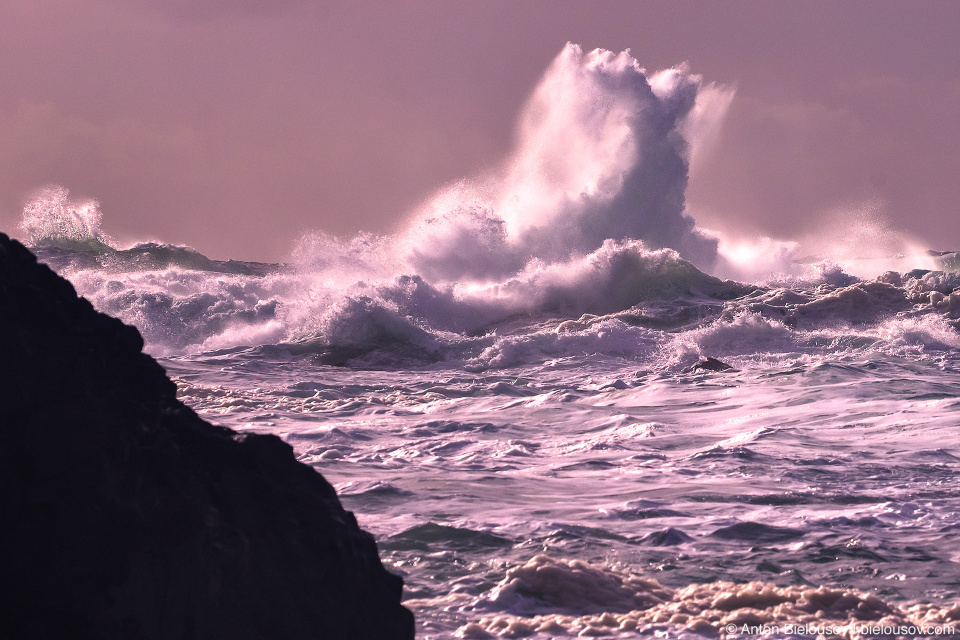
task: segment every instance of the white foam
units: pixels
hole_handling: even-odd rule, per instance
[[[865,630],[876,626],[893,628],[950,626],[960,619],[960,606],[924,604],[900,607],[875,595],[840,587],[780,586],[762,582],[739,584],[721,581],[690,585],[674,590],[662,586],[659,582],[612,567],[552,558],[541,553],[524,564],[508,569],[503,580],[484,597],[472,599],[461,594],[431,600],[409,600],[405,603],[413,609],[440,606],[488,613],[456,630],[456,638],[523,637],[539,633],[555,636],[603,636],[624,632],[694,633],[704,635],[807,635],[811,629],[850,639],[872,634]],[[770,631],[747,631],[768,626]]]

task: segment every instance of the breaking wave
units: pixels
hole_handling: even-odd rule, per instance
[[[403,229],[391,236],[359,235],[347,241],[319,232],[303,236],[286,265],[212,260],[190,248],[150,242],[122,248],[102,232],[99,203],[72,199],[64,187],[48,187],[25,205],[21,228],[44,261],[65,274],[97,307],[139,327],[152,351],[162,355],[278,343],[298,353],[315,353],[325,362],[343,364],[378,351],[431,361],[453,358],[477,369],[518,365],[522,361],[595,352],[649,358],[672,341],[669,334],[688,333],[692,339],[665,361],[676,361],[727,344],[726,352],[748,351],[762,344],[803,351],[814,334],[936,313],[952,328],[960,315],[960,280],[953,272],[957,254],[922,255],[923,270],[910,270],[907,258],[866,258],[850,268],[851,246],[873,245],[892,252],[903,245],[901,237],[862,218],[851,228],[857,238],[841,244],[836,260],[800,259],[801,245],[766,239],[731,239],[698,227],[684,203],[691,159],[723,118],[733,91],[707,83],[683,66],[648,74],[628,52],[590,51],[569,43],[552,62],[520,115],[514,149],[496,171],[443,188],[412,214]]]

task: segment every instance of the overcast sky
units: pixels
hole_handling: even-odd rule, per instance
[[[23,203],[33,190],[54,183],[101,202],[104,230],[121,240],[152,238],[187,244],[217,258],[281,260],[301,233],[314,228],[348,236],[359,230],[388,233],[439,186],[495,166],[510,148],[516,116],[544,70],[567,41],[618,51],[627,47],[650,71],[686,62],[706,80],[737,88],[720,137],[691,177],[687,205],[701,223],[724,231],[792,239],[836,223],[832,219],[870,206],[935,249],[960,249],[960,51],[956,43],[959,2],[706,2],[414,1],[298,0],[0,0],[0,230],[14,233]]]

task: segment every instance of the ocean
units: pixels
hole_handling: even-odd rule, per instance
[[[385,563],[406,580],[405,603],[416,614],[419,638],[760,635],[786,637],[941,634],[960,621],[960,454],[955,441],[960,410],[960,276],[957,253],[930,252],[859,221],[811,255],[798,244],[759,238],[731,239],[699,226],[684,202],[691,164],[733,95],[682,68],[648,74],[628,53],[588,52],[569,44],[548,70],[520,118],[516,148],[496,171],[441,188],[393,234],[342,239],[318,232],[304,236],[283,263],[213,260],[189,248],[156,241],[121,247],[102,231],[98,204],[71,200],[65,188],[49,188],[26,205],[19,235],[99,309],[135,326],[178,387],[180,399],[209,421],[243,431],[278,434],[336,487],[342,502],[376,538]]]

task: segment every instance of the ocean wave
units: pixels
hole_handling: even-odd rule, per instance
[[[867,270],[892,261],[860,253],[871,243],[888,252],[904,247],[904,238],[881,225],[855,219],[835,258],[799,258],[801,245],[764,238],[730,239],[698,227],[685,205],[690,159],[709,123],[721,120],[732,91],[706,83],[685,66],[648,74],[628,52],[590,51],[569,43],[550,65],[520,115],[516,144],[497,170],[445,187],[418,208],[395,234],[341,239],[316,231],[301,238],[287,265],[213,260],[188,247],[146,241],[122,249],[103,232],[99,203],[72,199],[65,187],[51,187],[37,194],[24,209],[21,227],[42,258],[66,276],[99,308],[139,327],[152,351],[164,355],[256,345],[283,345],[294,353],[314,355],[323,363],[372,362],[378,353],[427,362],[454,360],[474,369],[509,367],[540,359],[596,354],[658,361],[663,367],[688,366],[700,356],[811,352],[829,345],[854,348],[884,341],[903,345],[952,345],[950,336],[922,338],[923,330],[873,330],[882,324],[932,314],[945,318],[954,329],[960,320],[960,274],[950,271],[957,254],[923,255],[924,262],[944,269],[889,271],[874,279],[851,274],[851,265],[874,261]],[[719,279],[710,273],[754,279],[758,285]],[[651,355],[668,344],[674,352]]]

